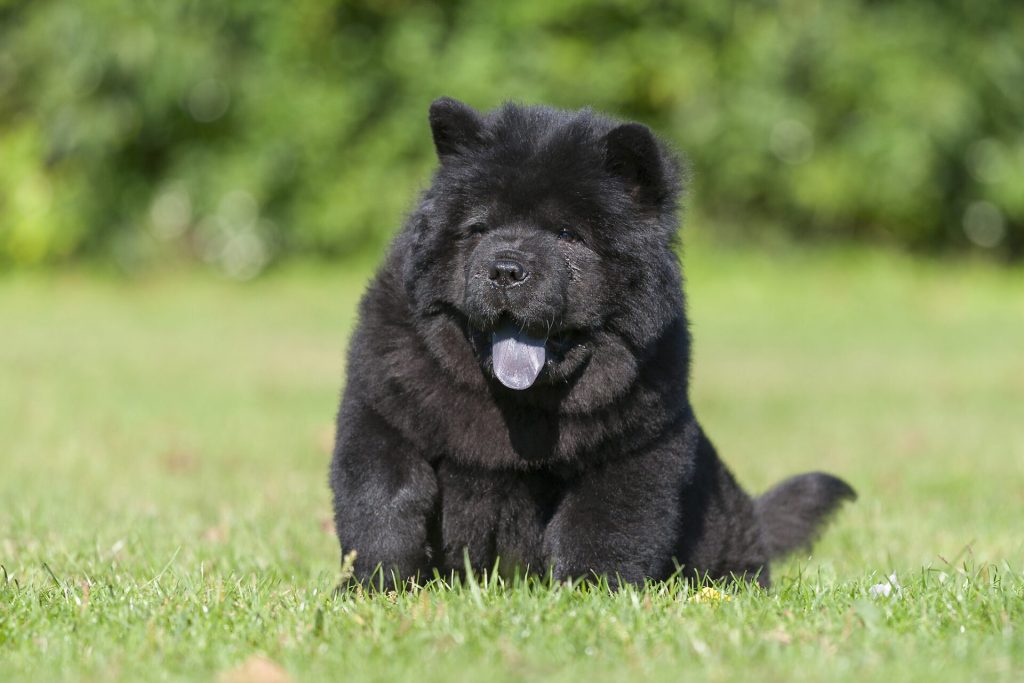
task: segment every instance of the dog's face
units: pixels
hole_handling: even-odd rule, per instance
[[[643,289],[643,284],[659,279],[656,272],[672,237],[664,216],[674,211],[673,181],[650,131],[636,124],[617,125],[586,112],[574,113],[509,106],[485,117],[463,104],[443,98],[431,106],[431,124],[441,166],[416,218],[415,260],[407,272],[407,285],[424,313],[456,319],[482,370],[509,389],[523,391],[538,385],[565,382],[580,371],[610,331],[631,325],[623,311],[651,308],[649,300],[664,294]]]
[[[462,277],[460,311],[467,317],[470,341],[487,371],[492,372],[503,385],[515,389],[527,389],[543,374],[546,382],[569,375],[584,359],[586,333],[600,325],[605,287],[604,263],[583,237],[585,227],[559,220],[557,211],[524,214],[496,205],[487,214],[473,218],[455,247]]]

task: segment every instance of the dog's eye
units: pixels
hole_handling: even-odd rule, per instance
[[[466,233],[471,236],[482,235],[487,229],[487,225],[482,221],[476,221],[466,226]]]
[[[580,241],[580,236],[575,232],[567,228],[563,228],[558,234],[558,239],[569,242],[576,242]]]

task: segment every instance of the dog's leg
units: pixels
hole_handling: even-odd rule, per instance
[[[587,471],[569,485],[545,532],[544,546],[545,557],[556,579],[607,577],[610,583],[640,583],[646,578],[665,579],[674,569],[671,560],[678,536],[680,511],[679,500],[684,469],[680,465],[677,444],[665,443],[640,455],[624,458]]]
[[[393,586],[397,580],[415,578],[429,569],[431,552],[428,528],[436,509],[438,487],[433,469],[406,440],[371,410],[351,400],[343,405],[338,422],[338,431],[331,470],[331,486],[333,491],[335,526],[344,554],[355,550],[354,579],[376,585]]]

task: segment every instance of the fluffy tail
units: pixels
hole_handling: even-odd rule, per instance
[[[756,499],[755,508],[759,519],[768,553],[771,558],[779,558],[797,550],[808,549],[818,537],[829,519],[845,501],[856,500],[857,494],[847,483],[829,474],[815,472],[799,475],[785,480]]]

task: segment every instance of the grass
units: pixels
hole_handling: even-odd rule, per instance
[[[343,348],[367,269],[292,267],[245,286],[197,274],[164,274],[126,285],[95,274],[6,275],[0,288],[0,680],[374,680],[378,681],[661,680],[1020,680],[1024,667],[1024,411],[1024,273],[969,263],[935,263],[870,252],[734,253],[697,245],[687,255],[688,291],[696,340],[694,399],[704,425],[741,481],[755,492],[799,470],[824,469],[844,475],[861,493],[810,555],[776,565],[772,591],[726,586],[717,594],[694,594],[678,582],[619,592],[522,582],[470,584],[397,594],[332,596],[340,572],[326,483],[333,414],[343,374]],[[870,590],[894,572],[900,587],[885,598]]]

